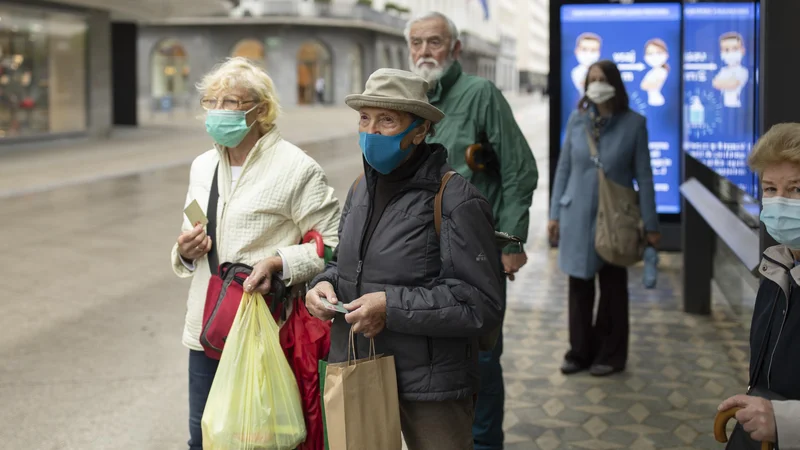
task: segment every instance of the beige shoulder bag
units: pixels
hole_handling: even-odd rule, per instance
[[[638,201],[638,193],[632,188],[621,185],[607,178],[600,160],[595,141],[587,128],[586,132],[592,159],[598,170],[598,208],[596,222],[595,247],[598,254],[603,260],[611,264],[625,267],[633,265],[642,260],[645,247],[644,228]]]

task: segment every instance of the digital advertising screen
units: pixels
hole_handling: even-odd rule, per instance
[[[754,176],[747,166],[747,159],[756,136],[756,41],[756,9],[754,3],[711,3],[685,5],[684,10],[684,93],[683,97],[684,137],[684,150],[747,193],[755,195],[757,186]]]
[[[680,123],[681,119],[680,56],[681,5],[677,3],[659,4],[611,5],[565,5],[561,7],[561,131],[560,142],[563,142],[567,121],[583,94],[586,75],[591,64],[603,59],[613,60],[620,70],[630,101],[630,109],[647,117],[649,144],[656,194],[657,212],[664,214],[680,213]]]

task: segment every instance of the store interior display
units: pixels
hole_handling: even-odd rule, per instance
[[[78,16],[38,11],[32,9],[3,6],[0,10],[0,138],[9,138],[47,133],[86,130],[86,69],[85,65],[86,35],[85,20]]]

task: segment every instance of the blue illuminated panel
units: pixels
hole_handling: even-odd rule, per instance
[[[755,194],[756,186],[754,176],[747,166],[747,159],[756,135],[756,29],[756,9],[754,3],[709,3],[685,5],[684,10],[684,124],[684,150],[748,193]]]
[[[563,142],[567,121],[583,94],[583,85],[588,67],[600,58],[614,61],[620,70],[630,99],[630,105],[633,110],[647,117],[650,152],[655,184],[657,211],[661,213],[680,213],[680,153],[679,149],[681,110],[680,79],[680,47],[681,7],[679,3],[663,4],[611,5],[566,5],[561,7],[562,76],[561,85],[562,116],[560,141]]]

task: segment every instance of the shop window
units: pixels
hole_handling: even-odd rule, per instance
[[[189,82],[190,70],[188,55],[184,47],[178,40],[168,39],[158,44],[153,52],[151,68],[152,72],[152,96],[156,103],[156,109],[170,110],[177,106],[187,106],[191,92],[191,86]]]
[[[25,8],[2,6],[0,10],[0,138],[15,137],[40,134],[85,131],[87,127],[86,105],[87,101],[86,42],[86,23],[82,18],[74,15]]]
[[[264,67],[265,65],[265,50],[264,46],[260,41],[253,39],[245,39],[236,44],[232,53],[232,57],[244,57]]]
[[[330,51],[319,42],[314,40],[303,43],[297,53],[297,74],[298,104],[323,104],[332,102],[332,69]]]

